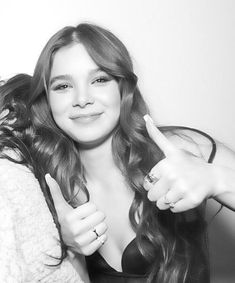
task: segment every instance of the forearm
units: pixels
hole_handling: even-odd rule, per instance
[[[0,193],[0,282],[12,282],[19,283],[24,281],[23,274],[24,273],[22,269],[23,263],[19,257],[18,250],[15,237],[14,228],[13,215],[10,202],[2,195]]]
[[[214,199],[223,205],[232,210],[235,211],[235,170],[229,168],[224,166],[216,166],[215,174],[216,176],[216,183],[214,192],[212,196]]]
[[[88,274],[86,264],[85,256],[81,255],[77,253],[75,253],[71,251],[69,251],[69,259],[80,276],[84,283],[90,283],[89,275]]]

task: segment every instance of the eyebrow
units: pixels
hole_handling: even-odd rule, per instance
[[[49,82],[49,88],[55,81],[60,80],[72,80],[72,76],[68,74],[63,74],[65,75],[59,75],[51,78]],[[89,71],[89,75],[92,75],[98,72],[105,72],[102,69],[98,67],[98,68],[93,69]]]
[[[72,79],[71,75],[66,74],[64,75],[59,75],[51,78],[49,82],[49,86],[51,86],[55,81],[60,80],[71,80]]]

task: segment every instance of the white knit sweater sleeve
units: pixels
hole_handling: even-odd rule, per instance
[[[6,160],[0,158],[0,283],[33,283],[37,282],[46,283],[81,283],[82,281],[79,275],[67,257],[62,263],[58,265],[58,259],[61,255],[61,250],[58,231],[52,217],[37,179],[29,169],[19,164]]]
[[[2,195],[0,190],[0,282],[8,283],[13,282],[17,283],[18,282],[22,282],[23,276],[21,267],[22,261],[18,257],[17,246],[16,239],[14,231],[14,224],[12,212],[10,202]]]

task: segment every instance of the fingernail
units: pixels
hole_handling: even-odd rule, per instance
[[[48,172],[46,175],[45,173],[45,179],[48,179],[49,178],[50,180],[51,176]]]
[[[148,119],[148,114],[147,114],[143,116],[143,118],[145,121],[146,123]]]
[[[99,240],[101,243],[103,245],[107,239],[107,235],[105,234],[104,234],[100,236],[99,239]]]
[[[147,114],[143,116],[143,119],[147,122],[148,121],[153,123],[153,121],[151,117]]]

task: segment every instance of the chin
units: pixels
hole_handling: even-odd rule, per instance
[[[90,136],[85,138],[85,137],[78,139],[76,139],[79,145],[79,148],[84,149],[90,149],[95,148],[101,145],[106,143],[107,142],[111,141],[113,135],[113,131],[110,132],[105,134],[101,136],[92,137]]]
[[[96,148],[103,144],[104,144],[104,140],[102,139],[98,139],[100,140],[95,140],[91,141],[93,140],[86,141],[82,140],[84,141],[78,141],[79,147],[81,149],[91,149]]]

